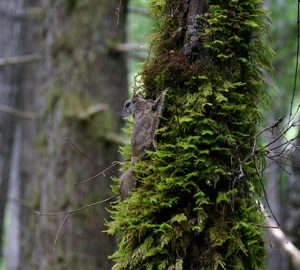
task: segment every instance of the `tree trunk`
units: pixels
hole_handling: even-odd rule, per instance
[[[122,124],[121,113],[123,103],[127,96],[127,72],[125,55],[117,53],[112,49],[114,45],[125,41],[125,27],[126,1],[102,1],[50,1],[44,0],[43,4],[39,1],[31,1],[31,8],[40,8],[40,16],[32,17],[28,29],[28,55],[39,52],[41,61],[32,65],[26,71],[25,91],[21,95],[24,110],[37,112],[41,117],[36,121],[22,121],[22,132],[21,161],[19,169],[21,192],[21,197],[25,204],[21,211],[20,220],[22,225],[20,234],[21,250],[17,269],[110,269],[113,263],[106,258],[115,250],[115,240],[104,233],[104,220],[110,218],[105,208],[108,204],[91,208],[70,216],[62,228],[54,249],[53,244],[57,231],[65,215],[33,217],[33,212],[60,212],[78,208],[93,202],[99,201],[111,196],[110,185],[110,176],[118,173],[114,168],[103,176],[83,185],[73,184],[97,173],[118,159],[117,140]],[[69,138],[80,147],[83,152],[101,166],[87,160],[66,141],[65,137]],[[117,17],[116,8],[120,8]]]
[[[6,216],[8,220],[7,233],[7,238],[8,240],[5,246],[5,252],[6,270],[14,270],[19,269],[18,265],[20,258],[21,251],[20,246],[20,233],[21,229],[20,216],[22,208],[22,201],[18,198],[20,198],[20,174],[19,176],[21,143],[22,139],[21,128],[20,124],[18,124],[15,129],[14,140],[11,163],[10,162],[11,168],[9,182],[10,182],[9,186],[8,201],[6,209]]]
[[[157,146],[155,151],[131,165],[127,162],[126,167],[133,167],[137,180],[137,187],[127,199],[114,206],[113,221],[109,223],[109,233],[118,235],[119,248],[113,256],[118,263],[112,269],[264,269],[265,253],[263,234],[260,228],[264,222],[263,215],[256,201],[259,197],[258,192],[261,187],[260,172],[263,168],[264,157],[262,148],[256,146],[256,125],[260,117],[257,104],[260,100],[264,100],[263,79],[259,67],[269,70],[265,40],[266,14],[257,6],[259,1],[195,1],[167,0],[165,1],[152,1],[152,13],[158,18],[159,26],[151,47],[153,56],[145,65],[141,74],[143,79],[145,96],[153,100],[167,88],[168,92],[166,97],[163,116],[156,136]],[[130,146],[126,146],[123,153],[127,161],[131,151]]]
[[[25,1],[13,1],[0,1],[0,25],[1,29],[0,42],[0,58],[12,57],[22,55],[24,50],[22,42],[24,30],[25,10],[26,5]],[[3,231],[4,216],[7,197],[9,182],[9,178],[11,155],[13,140],[15,122],[13,117],[7,113],[0,112],[0,260],[2,256],[2,251],[1,251]],[[19,90],[22,86],[22,66],[4,66],[6,65],[0,67],[0,103],[12,107],[16,106],[16,97]]]
[[[268,196],[268,201],[272,210],[272,211],[280,225],[283,226],[282,217],[282,208],[280,204],[280,182],[282,175],[282,168],[276,163],[269,159],[267,162],[267,169],[264,175],[266,180],[266,189]],[[270,239],[275,246],[268,245],[267,263],[268,269],[277,270],[284,270],[288,269],[287,262],[287,257],[286,253],[279,242],[274,238],[269,230],[266,232],[266,237]],[[270,144],[278,135],[277,132],[273,132],[275,137],[266,138]],[[278,141],[272,144],[272,147],[277,147],[282,144],[282,140],[278,140]],[[268,120],[268,124],[276,121],[269,115]],[[278,163],[282,162],[279,157],[277,160]],[[281,148],[276,150],[280,153]],[[268,215],[270,215],[270,211],[268,211]],[[272,215],[270,218],[273,219]]]
[[[292,243],[300,250],[300,219],[299,215],[300,195],[300,185],[299,181],[300,177],[300,152],[299,148],[295,148],[293,153],[292,174],[293,175],[289,176],[287,190],[286,195],[287,201],[285,207],[286,209],[284,217],[285,222],[284,223],[284,227],[285,231],[290,238]],[[295,267],[291,261],[288,269],[292,269],[299,270],[299,266]],[[300,143],[300,137],[298,134],[298,138],[295,144],[299,147]]]

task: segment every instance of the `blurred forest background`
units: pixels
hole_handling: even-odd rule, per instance
[[[110,269],[113,263],[106,258],[115,250],[115,240],[105,234],[105,219],[109,219],[109,214],[105,209],[109,203],[90,208],[70,216],[62,229],[54,250],[53,243],[59,226],[66,215],[34,217],[33,212],[63,212],[111,197],[110,176],[118,176],[118,167],[114,167],[106,173],[81,186],[73,184],[95,175],[119,159],[118,147],[124,143],[121,130],[124,125],[122,107],[131,92],[140,66],[147,58],[151,33],[156,24],[147,13],[147,0],[139,0],[0,0],[0,218],[0,270],[35,269]],[[272,11],[272,46],[276,54],[273,60],[274,78],[266,78],[275,88],[269,92],[273,98],[269,108],[264,108],[264,120],[259,128],[266,127],[280,117],[289,113],[294,83],[297,52],[297,0],[266,0],[264,6]],[[270,163],[265,178],[269,201],[273,211],[283,229],[295,245],[300,249],[300,150],[289,153],[288,159],[279,160],[280,166]],[[288,254],[267,230],[266,238],[271,241],[267,260],[269,270],[295,270]],[[299,130],[292,130],[288,135],[288,139],[295,139],[296,144],[300,146]],[[300,96],[296,92],[293,111],[297,110]],[[90,160],[86,158],[75,149],[71,142],[75,143]],[[269,137],[264,137],[266,144]],[[278,141],[278,145],[285,143]]]

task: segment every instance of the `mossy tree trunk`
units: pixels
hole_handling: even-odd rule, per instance
[[[261,1],[254,0],[224,1],[217,0],[199,1],[162,0],[158,1],[150,0],[159,25],[152,44],[152,56],[141,72],[146,98],[155,99],[164,89],[168,88],[163,116],[157,134],[157,150],[148,154],[150,158],[137,162],[134,167],[138,180],[137,188],[128,199],[114,206],[109,232],[119,235],[118,249],[112,257],[118,262],[112,269],[264,269],[265,251],[263,236],[260,225],[264,223],[263,215],[258,204],[260,186],[256,168],[259,172],[264,163],[264,152],[253,139],[260,116],[258,104],[264,104],[267,97],[264,88],[262,69],[268,70],[270,66],[268,59],[272,53],[266,44],[267,22],[265,11],[260,8]],[[126,158],[130,152],[130,145],[123,150]]]
[[[33,211],[48,212],[59,212],[77,208],[107,198],[111,196],[109,175],[118,173],[113,169],[104,177],[100,177],[84,185],[75,186],[74,183],[97,173],[118,159],[118,136],[122,122],[121,116],[123,103],[127,96],[127,72],[125,55],[117,53],[111,49],[114,45],[125,41],[125,27],[126,1],[110,1],[105,0],[47,1],[30,1],[34,11],[39,11],[39,15],[32,21],[28,30],[29,39],[32,44],[29,50],[39,52],[41,60],[26,71],[26,91],[22,96],[24,110],[41,113],[41,118],[36,121],[22,122],[22,142],[20,170],[21,196],[25,205],[22,209],[20,219],[22,224],[20,234],[21,244],[20,269],[110,269],[113,263],[106,258],[115,249],[115,240],[104,233],[104,220],[109,218],[105,208],[109,205],[94,207],[71,216],[63,227],[55,248],[53,250],[53,241],[64,216],[33,216]],[[81,148],[84,153],[103,166],[98,166],[87,160],[76,151],[65,141],[65,137],[69,138]],[[116,8],[120,8],[119,18],[116,14]]]

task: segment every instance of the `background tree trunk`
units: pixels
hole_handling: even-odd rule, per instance
[[[296,21],[297,13],[297,3],[292,1],[274,0],[264,1],[264,7],[271,10],[272,14],[272,38],[273,42],[272,46],[276,54],[273,59],[274,73],[273,79],[268,78],[269,82],[277,89],[276,93],[270,92],[275,97],[270,106],[271,109],[264,112],[265,118],[269,124],[283,115],[289,115],[290,105],[294,81],[296,57],[297,39],[297,25]],[[291,177],[280,167],[283,166],[288,171],[293,173],[289,165],[284,166],[283,163],[291,163],[285,157],[279,158],[277,162],[282,163],[279,167],[276,163],[269,167],[265,175],[266,183],[266,187],[270,204],[284,232],[288,234],[288,230],[285,229],[285,224],[288,219],[290,209],[292,209],[287,201],[290,201],[289,191],[296,192],[294,188],[290,190],[289,185]],[[277,270],[283,270],[292,269],[289,258],[289,255],[282,246],[271,234],[268,229],[267,236],[277,246],[270,249],[269,244],[267,261],[268,269]],[[272,135],[266,138],[267,141],[272,140]],[[276,149],[275,152],[280,153],[281,149]],[[298,106],[297,102],[294,102],[294,107]],[[281,143],[286,142],[283,137]],[[297,90],[295,100],[297,100]],[[280,144],[278,140],[275,144]],[[290,158],[290,153],[286,157]],[[293,127],[296,129],[299,127]]]
[[[300,218],[299,214],[300,198],[300,152],[299,147],[300,143],[300,132],[298,138],[295,143],[298,148],[295,148],[292,157],[292,175],[288,179],[287,189],[286,196],[286,203],[285,207],[286,211],[284,211],[284,222],[283,226],[285,231],[290,238],[293,244],[300,250]],[[287,269],[291,269],[299,270],[300,267],[296,268],[291,261],[290,261]]]
[[[25,1],[11,0],[13,1],[0,1],[0,26],[1,30],[0,41],[0,58],[3,58],[19,56],[23,54],[24,50],[22,41],[24,37],[24,26],[26,5]],[[13,141],[15,122],[13,117],[6,113],[0,112],[0,261],[2,256],[1,248],[2,244],[4,217],[6,203],[9,183],[9,177],[12,147]],[[12,107],[17,106],[16,97],[19,91],[22,87],[22,66],[18,65],[5,65],[0,67],[0,103]]]
[[[105,209],[108,204],[90,209],[71,216],[63,227],[55,249],[53,249],[53,242],[59,226],[65,216],[47,216],[33,217],[34,210],[42,212],[59,212],[77,208],[93,202],[102,200],[111,196],[109,175],[117,175],[117,169],[113,169],[103,177],[99,177],[92,182],[75,187],[74,183],[97,173],[118,159],[118,147],[123,103],[127,96],[127,72],[125,55],[117,53],[112,49],[114,45],[125,41],[125,27],[126,1],[102,1],[95,0],[89,1],[46,1],[31,1],[28,12],[32,15],[28,29],[28,53],[39,53],[41,61],[28,67],[25,74],[25,89],[21,96],[24,110],[37,112],[41,117],[35,121],[22,121],[21,161],[19,169],[20,192],[23,204],[21,208],[20,220],[22,224],[20,234],[20,258],[17,269],[111,269],[112,263],[107,258],[115,249],[114,239],[102,232],[106,229],[103,222],[110,217]],[[98,166],[87,160],[71,147],[70,143],[66,143],[65,137],[69,138],[81,148],[84,153],[102,166]],[[104,104],[95,109],[97,104]]]
[[[275,216],[281,226],[283,226],[282,211],[283,210],[280,203],[280,182],[283,173],[281,168],[278,164],[273,162],[273,160],[267,160],[267,165],[268,167],[264,174],[266,181],[266,188],[268,201]],[[269,230],[267,230],[266,235],[272,242],[275,246],[266,245],[268,246],[267,263],[268,269],[277,270],[284,270],[288,269],[287,255],[279,242],[274,238]],[[277,147],[282,144],[282,140],[278,140],[277,142],[272,144],[272,147]],[[268,123],[272,123],[276,120],[270,116],[270,112],[268,119]],[[273,136],[265,139],[270,143],[274,140]],[[277,137],[279,132],[274,132],[274,137]],[[282,160],[278,157],[277,162],[282,162]],[[276,151],[280,152],[281,148]],[[269,210],[268,212],[269,216],[270,214]],[[274,217],[269,217],[272,219]]]

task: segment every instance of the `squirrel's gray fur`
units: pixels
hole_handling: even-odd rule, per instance
[[[166,90],[154,101],[150,100],[146,100],[141,94],[136,95],[131,99],[127,100],[124,105],[124,109],[128,112],[133,114],[134,124],[131,136],[131,166],[133,166],[138,159],[147,157],[146,150],[154,150],[155,148],[154,142],[155,134],[159,124],[159,117],[162,113],[165,98]],[[134,170],[130,167],[121,177],[120,182],[120,194],[122,200],[126,199],[130,194],[130,193],[136,186],[136,178]]]

